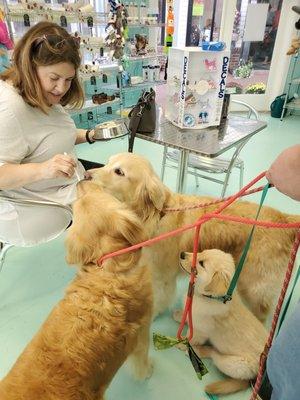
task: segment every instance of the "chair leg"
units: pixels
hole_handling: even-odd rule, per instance
[[[221,198],[224,198],[225,196],[226,191],[227,189],[229,178],[231,174],[231,169],[227,171],[223,185],[221,194]]]
[[[0,272],[1,272],[5,258],[7,251],[12,247],[14,246],[10,244],[2,244],[1,242],[0,255]]]
[[[199,178],[197,174],[197,170],[198,169],[194,168],[195,175],[193,176],[195,176],[196,186],[198,189],[199,187]]]
[[[240,167],[240,173],[239,188],[241,190],[243,186],[244,168],[244,163],[242,163]]]
[[[161,180],[163,183],[165,171],[166,166],[167,150],[168,150],[167,146],[164,146],[163,157],[162,161],[161,174]]]

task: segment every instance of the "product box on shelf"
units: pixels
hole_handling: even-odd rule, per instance
[[[188,47],[183,49],[175,48],[169,48],[168,74],[167,85],[166,117],[174,124],[181,128],[196,129],[219,125],[220,121],[223,102],[228,71],[230,52],[226,50],[222,51],[205,51],[197,47]]]

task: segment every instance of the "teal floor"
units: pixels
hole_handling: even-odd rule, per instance
[[[6,374],[18,356],[42,323],[54,305],[63,295],[64,290],[76,272],[67,265],[64,259],[64,236],[51,242],[31,248],[14,248],[9,251],[0,278],[0,378]],[[201,400],[209,398],[203,391],[203,386],[221,376],[209,362],[206,363],[210,372],[201,382],[196,377],[192,367],[185,354],[176,349],[157,352],[152,347],[151,354],[154,361],[154,372],[152,378],[143,383],[134,382],[125,367],[121,368],[114,380],[107,394],[107,400],[160,400],[168,398],[175,400]],[[289,146],[300,142],[300,117],[290,116],[282,122],[263,114],[261,119],[266,119],[269,127],[258,134],[247,144],[242,153],[246,168],[244,183],[248,182],[267,168],[280,151]],[[97,143],[93,145],[83,144],[78,147],[79,157],[102,162],[106,162],[110,155],[127,150],[127,139],[122,139],[104,143]],[[135,151],[149,159],[158,173],[162,155],[162,148],[158,145],[136,140]],[[280,194],[272,189],[265,203],[287,212],[300,214],[300,204]],[[178,324],[172,321],[170,312],[167,312],[153,323],[153,331],[175,336]],[[200,188],[196,189],[194,178],[190,176],[187,183],[187,192],[220,196],[220,186],[207,181],[202,181]],[[228,193],[235,193],[238,188],[238,174],[236,170],[232,175]],[[165,183],[174,190],[175,180],[175,170],[167,170]],[[230,396],[226,396],[226,400],[242,400],[250,398],[250,390]],[[179,292],[183,293],[186,287],[186,281],[179,284]],[[292,305],[300,294],[299,284]],[[259,198],[253,196],[254,201]]]

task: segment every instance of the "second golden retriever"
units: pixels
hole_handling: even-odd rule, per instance
[[[148,357],[149,334],[152,312],[152,291],[151,280],[146,267],[140,262],[141,250],[104,261],[102,267],[97,267],[96,260],[106,254],[138,243],[144,239],[143,227],[135,214],[113,197],[101,191],[99,187],[89,182],[79,182],[78,187],[79,198],[74,205],[74,220],[67,237],[67,261],[72,264],[79,264],[79,270],[77,276],[67,289],[65,296],[54,309],[39,331],[25,349],[9,373],[0,383],[0,400],[102,400],[107,387],[122,364],[130,356],[134,374],[137,379],[145,379],[152,374],[152,365]]]
[[[216,210],[220,205],[214,205],[197,209],[174,212],[167,212],[166,208],[182,208],[196,204],[210,202],[213,198],[173,193],[162,183],[155,173],[149,161],[139,155],[128,153],[121,153],[111,157],[105,167],[91,171],[91,176],[94,182],[103,185],[104,189],[129,206],[140,218],[149,236],[155,236],[192,223],[205,214]],[[254,313],[260,320],[264,320],[272,307],[280,289],[288,262],[291,248],[295,238],[295,230],[289,229],[274,229],[256,228],[251,245],[239,282],[239,292]],[[181,251],[192,251],[194,231],[190,230],[180,235],[162,241],[145,249],[144,253],[148,258],[152,271],[154,282],[154,308],[156,314],[165,310],[173,300],[176,286],[176,279],[180,270],[178,259]],[[217,248],[232,255],[236,264],[239,260],[252,226],[218,220],[211,220],[203,225],[201,229],[201,239],[199,251],[206,249]],[[246,201],[237,201],[224,210],[223,214],[245,217],[254,218],[258,208],[257,204]],[[285,223],[300,221],[300,217],[286,214],[265,205],[261,210],[260,219],[270,221]]]
[[[216,249],[210,249],[197,254],[196,273],[192,310],[194,333],[191,343],[200,357],[211,358],[220,371],[227,375],[226,379],[206,385],[205,391],[212,394],[229,394],[244,389],[249,385],[249,381],[255,378],[258,372],[260,357],[267,339],[267,332],[263,325],[245,306],[242,302],[236,290],[233,295],[232,300],[225,304],[208,296],[221,296],[227,291],[235,269],[234,262],[232,256]],[[190,273],[192,262],[192,253],[183,252],[180,256],[181,266]],[[182,310],[176,310],[173,315],[176,321],[181,322]],[[202,346],[208,341],[211,346]]]

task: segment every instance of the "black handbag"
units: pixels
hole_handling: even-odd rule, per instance
[[[155,92],[152,88],[149,92],[144,92],[140,98],[137,103],[132,109],[129,114],[129,141],[128,152],[132,152],[135,138],[137,132],[145,134],[150,134],[154,132],[156,127],[156,115]]]

